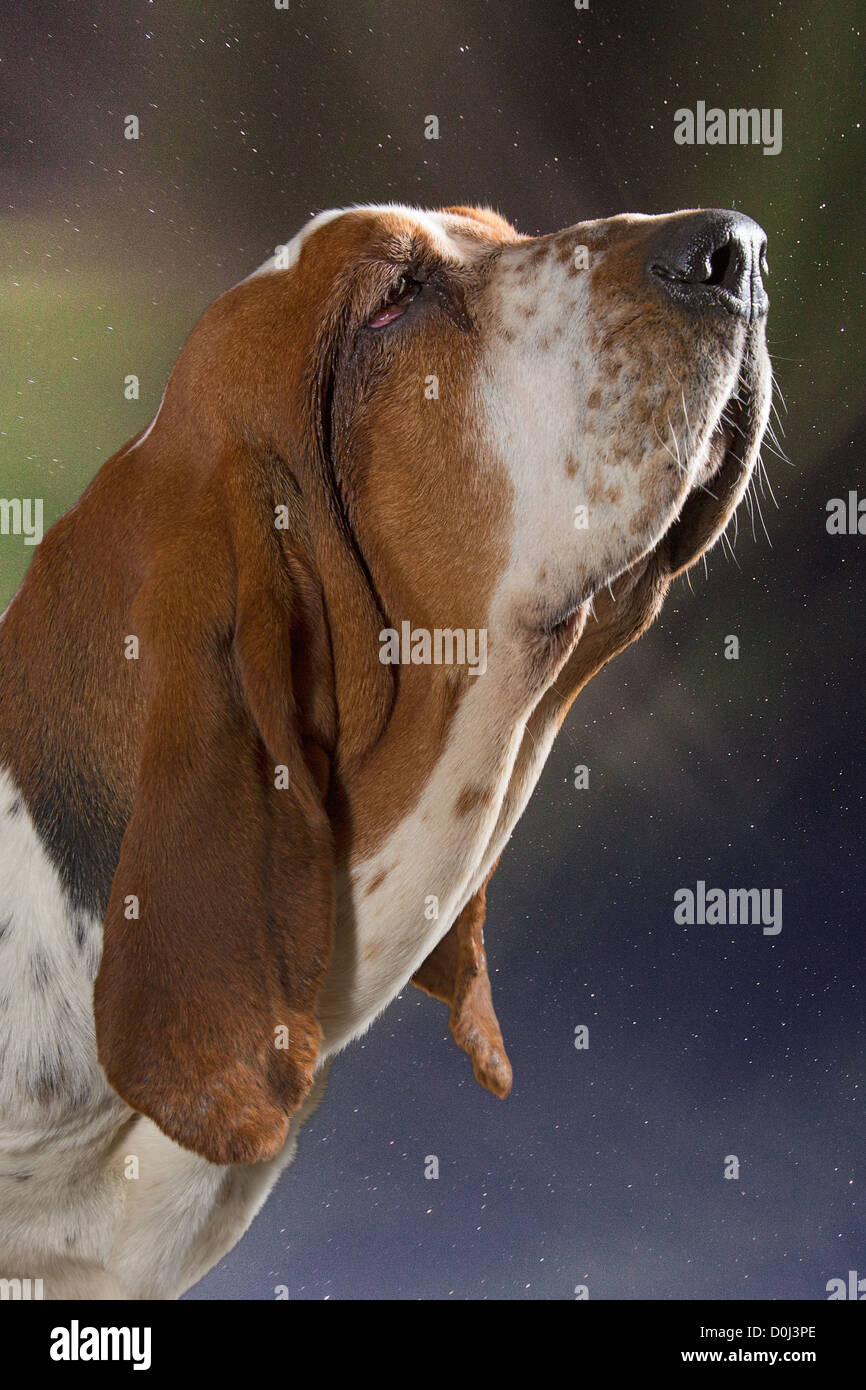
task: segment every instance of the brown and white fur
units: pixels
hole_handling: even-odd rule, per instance
[[[723,303],[682,304],[648,269],[654,247],[701,215],[623,216],[526,238],[489,209],[417,210],[392,205],[323,213],[281,253],[214,303],[188,338],[152,424],[105,464],[78,502],[46,535],[0,629],[0,1277],[43,1279],[47,1297],[177,1298],[237,1242],[293,1154],[298,1130],[321,1094],[331,1057],[366,1030],[410,979],[450,1005],[453,1031],[483,1085],[507,1096],[512,1076],[490,998],[482,940],[485,884],[527,801],[566,711],[583,684],[652,622],[670,582],[719,537],[748,484],[770,407],[763,313],[741,315]],[[487,667],[382,664],[380,634],[408,620],[414,628],[486,631]]]

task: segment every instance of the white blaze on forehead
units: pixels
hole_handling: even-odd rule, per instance
[[[410,220],[425,231],[442,255],[454,255],[455,248],[449,236],[447,221],[443,215],[397,203],[384,204],[360,204],[323,211],[315,216],[287,243],[264,262],[247,279],[291,268],[297,263],[303,246],[309,237],[316,231],[344,214],[355,212],[368,212],[378,214],[396,214]]]
[[[245,279],[250,279],[279,270],[291,268],[298,261],[303,243],[314,231],[340,216],[348,209],[329,209],[316,215],[288,242],[283,245]],[[280,265],[276,264],[279,255]]]

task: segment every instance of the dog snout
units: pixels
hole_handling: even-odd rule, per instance
[[[753,322],[767,313],[769,304],[762,277],[767,271],[766,252],[767,234],[753,219],[734,211],[714,209],[699,212],[670,225],[656,237],[647,264],[649,279],[662,293],[699,312],[721,307]]]

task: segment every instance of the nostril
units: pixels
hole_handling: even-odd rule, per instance
[[[699,282],[710,285],[721,285],[725,282],[731,262],[733,249],[732,244],[729,242],[712,252],[709,258],[709,275]]]
[[[751,219],[735,211],[709,210],[698,214],[679,217],[661,229],[650,244],[647,270],[656,285],[663,284],[665,294],[699,311],[719,307],[751,319],[767,313],[768,301],[760,276],[766,273],[766,233]]]

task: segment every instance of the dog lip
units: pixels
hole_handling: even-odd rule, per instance
[[[738,447],[742,455],[742,447],[746,442],[746,434],[743,426],[750,402],[752,388],[742,382],[722,408],[710,438],[710,453],[717,444],[721,443],[717,465],[713,469],[711,477],[715,476]]]
[[[558,639],[573,634],[578,624],[584,605],[589,602],[601,585],[587,585],[580,592],[580,596],[571,597],[565,604],[541,616],[537,629],[546,637]]]

